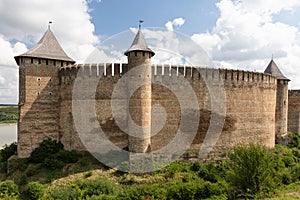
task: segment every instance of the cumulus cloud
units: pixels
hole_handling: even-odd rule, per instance
[[[181,18],[176,18],[172,20],[174,21],[169,21],[165,24],[165,28],[166,27],[168,31],[173,31],[174,29],[174,27],[180,27],[185,23],[185,19],[184,19],[180,17]]]
[[[99,39],[94,33],[94,25],[92,24],[87,1],[83,0],[62,1],[60,0],[46,0],[40,1],[30,0],[26,1],[20,0],[1,0],[0,5],[0,66],[1,68],[0,77],[5,78],[5,82],[4,85],[0,85],[0,87],[6,87],[9,85],[13,84],[14,88],[17,88],[17,66],[14,60],[13,56],[23,53],[35,45],[45,32],[49,21],[52,21],[51,30],[53,31],[61,45],[69,56],[75,60],[81,62],[93,51],[95,44],[99,43]],[[17,90],[14,90],[13,95],[13,103],[17,103]],[[3,102],[4,94],[0,93],[0,103]],[[14,70],[10,69],[7,68],[14,68]]]
[[[291,87],[300,87],[300,80],[295,77],[300,77],[300,72],[295,68],[300,62],[300,33],[299,28],[291,25],[280,22],[274,20],[274,15],[279,14],[283,11],[296,9],[300,4],[299,0],[292,0],[287,2],[283,2],[279,0],[246,0],[240,1],[222,0],[216,4],[220,12],[220,16],[211,32],[195,34],[191,38],[204,48],[212,58],[216,65],[223,67],[242,68],[249,70],[255,70],[262,71],[265,69],[273,54],[275,61],[286,76],[292,79]]]

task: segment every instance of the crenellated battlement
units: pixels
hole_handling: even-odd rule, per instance
[[[271,75],[259,72],[246,71],[242,70],[219,68],[214,68],[191,66],[178,65],[158,64],[152,64],[152,76],[158,76],[175,77],[182,76],[192,80],[202,79],[208,81],[222,80],[226,83],[236,83],[238,84],[247,83],[276,84],[276,78]],[[61,67],[60,71],[60,75],[62,83],[66,83],[68,79],[77,77],[77,75],[83,76],[94,77],[104,76],[105,77],[120,77],[128,71],[128,63],[98,63],[96,64],[78,64]],[[81,70],[79,73],[79,68]]]

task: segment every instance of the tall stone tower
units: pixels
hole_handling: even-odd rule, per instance
[[[264,73],[270,74],[276,77],[277,81],[276,100],[275,122],[275,134],[276,138],[286,133],[287,133],[287,129],[288,109],[288,83],[290,80],[283,75],[276,64],[272,59],[268,66],[267,67]]]
[[[125,53],[128,58],[128,70],[134,70],[133,74],[127,84],[130,99],[129,106],[129,110],[130,116],[128,120],[133,120],[134,124],[128,123],[129,139],[129,151],[137,153],[144,153],[150,150],[151,113],[151,89],[152,91],[151,82],[152,74],[151,63],[151,59],[155,54],[148,46],[144,38],[140,27],[131,46]],[[135,129],[137,125],[140,129]],[[133,93],[131,96],[131,91]]]
[[[58,42],[49,26],[47,30],[39,42],[32,49],[25,53],[15,57],[16,62],[19,66],[19,110],[18,133],[18,157],[29,157],[33,149],[37,147],[39,143],[48,138],[59,140],[60,136],[59,131],[59,81],[58,74],[60,67],[75,63],[64,51]]]

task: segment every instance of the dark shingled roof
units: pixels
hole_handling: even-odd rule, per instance
[[[74,62],[74,63],[76,62],[72,59],[66,54],[53,33],[50,29],[50,27],[48,27],[48,29],[40,40],[37,44],[37,45],[25,53],[15,57],[16,60],[19,57],[29,57],[42,58],[58,60]]]
[[[154,56],[155,54],[148,46],[141,31],[141,29],[139,29],[131,46],[125,53],[124,53],[127,57],[129,52],[138,51],[149,52]]]
[[[268,66],[264,72],[264,73],[269,74],[275,76],[277,80],[286,80],[290,81],[289,79],[284,76],[276,64],[273,60],[274,59],[272,59]]]

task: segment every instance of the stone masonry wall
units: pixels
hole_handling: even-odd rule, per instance
[[[300,133],[300,90],[289,90],[288,101],[288,131],[291,132],[296,133]]]
[[[20,77],[19,86],[20,84],[19,109],[18,136],[18,155],[21,157],[28,157],[34,148],[35,148],[44,140],[48,138],[59,140],[59,95],[59,83],[58,72],[61,66],[68,64],[58,61],[25,57],[19,59],[19,63],[20,69],[19,73]]]
[[[178,130],[183,131],[187,138],[192,131],[188,128],[196,125],[197,129],[197,133],[189,149],[195,151],[199,150],[205,138],[208,129],[211,137],[218,137],[218,131],[213,128],[209,128],[210,123],[213,116],[218,119],[225,122],[223,127],[221,127],[222,133],[216,143],[212,142],[208,144],[216,152],[221,152],[225,149],[229,149],[238,144],[259,143],[269,147],[274,147],[275,141],[275,116],[276,94],[276,79],[272,76],[260,73],[236,70],[214,69],[201,68],[199,71],[195,68],[179,66],[156,66],[152,65],[152,106],[160,105],[161,109],[154,111],[166,113],[166,120],[159,132],[151,137],[151,150],[154,151],[162,148],[171,142],[176,135]],[[80,80],[84,82],[82,91],[88,90],[92,81],[89,77],[96,79],[101,75],[95,95],[89,98],[96,99],[95,109],[98,122],[108,139],[120,148],[128,148],[128,135],[118,127],[113,116],[111,108],[111,98],[113,90],[120,79],[128,70],[127,64],[96,64],[94,65],[78,65],[63,67],[59,73],[60,81],[60,103],[59,107],[60,123],[60,139],[68,150],[84,150],[85,148],[81,142],[76,130],[73,120],[72,105],[72,90],[75,78],[81,76],[86,77]],[[176,88],[182,88],[185,81],[190,85],[197,99],[200,115],[199,121],[193,121],[189,120],[182,122],[188,126],[180,126],[181,119],[189,119],[196,112],[190,104],[191,94],[172,91],[172,87],[165,86],[169,84]],[[225,113],[218,113],[218,106],[226,103]],[[154,117],[152,112],[152,124],[160,123]],[[84,74],[77,75],[80,68],[84,68]],[[127,120],[127,114],[124,110],[124,119],[125,127]],[[215,126],[223,126],[219,122]],[[218,95],[224,91],[224,96]],[[179,78],[184,76],[184,80]],[[211,103],[216,101],[216,105]]]

